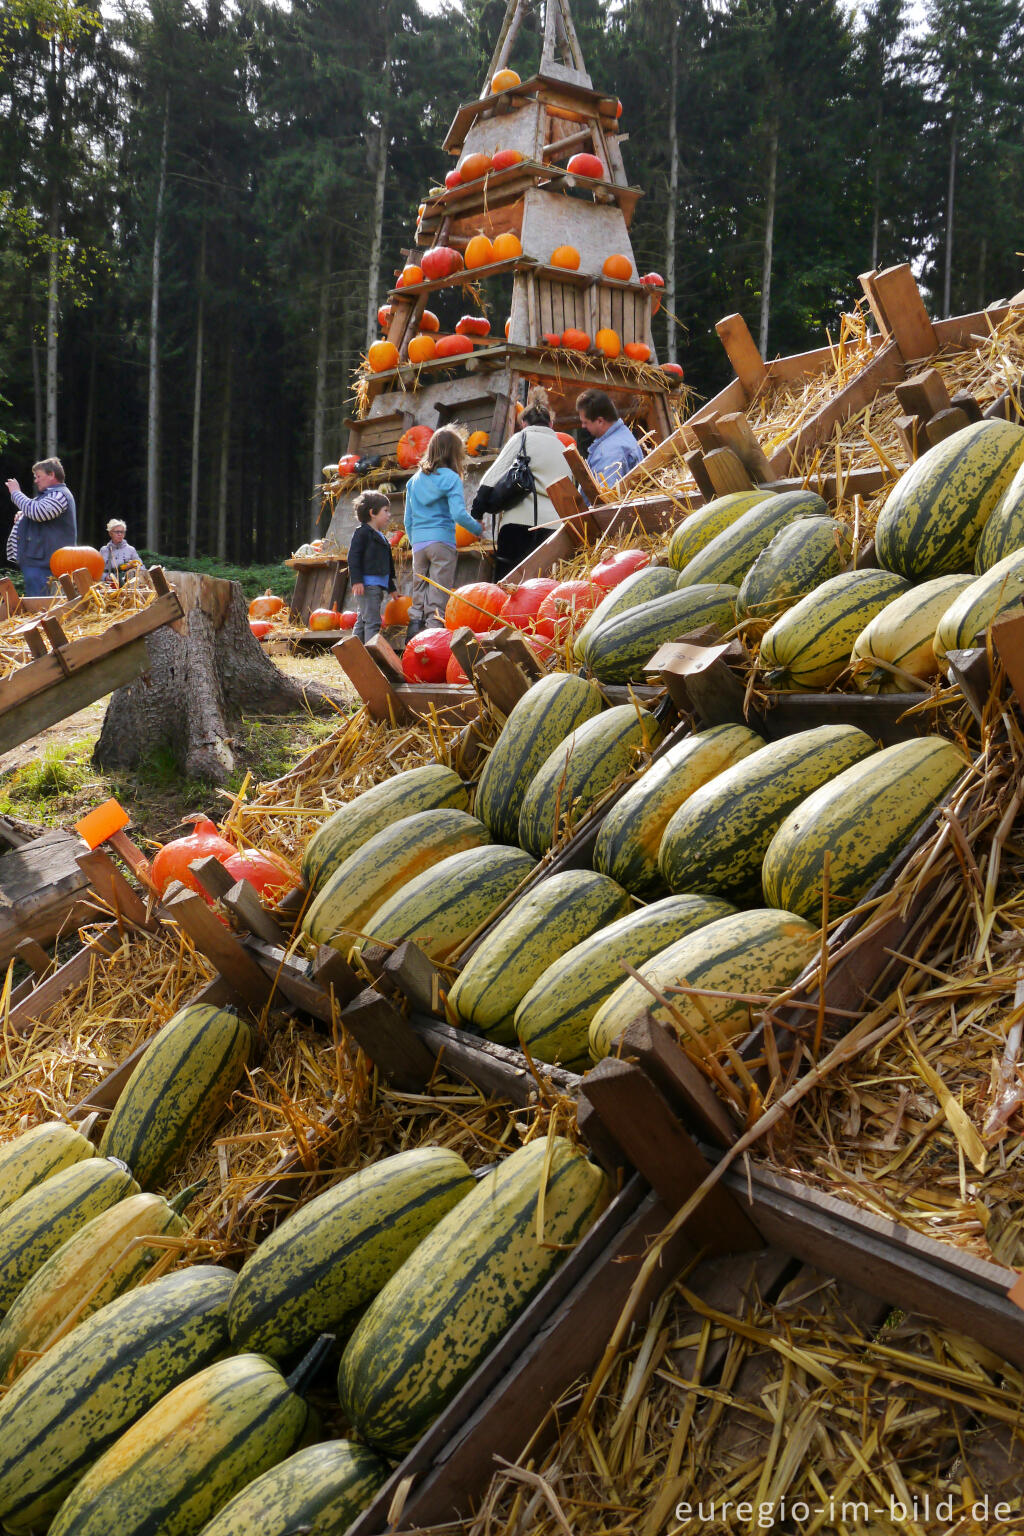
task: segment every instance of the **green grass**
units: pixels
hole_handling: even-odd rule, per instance
[[[11,774],[0,797],[0,810],[13,814],[33,808],[44,813],[57,810],[66,797],[73,796],[91,774],[89,759],[91,748],[87,742],[74,745],[55,744],[46,747],[39,758],[20,767]]]
[[[242,566],[220,561],[213,557],[204,556],[192,559],[162,554],[147,550],[139,550],[140,556],[146,565],[161,564],[172,570],[191,571],[240,582],[247,600],[259,595],[269,589],[286,600],[291,596],[295,583],[295,571],[282,563]]]

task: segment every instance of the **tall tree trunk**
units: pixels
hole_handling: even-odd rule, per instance
[[[767,357],[773,251],[774,225],[776,206],[776,196],[779,131],[778,119],[774,117],[771,124],[768,151],[768,180],[763,251],[759,340],[759,347],[762,357]]]
[[[198,301],[192,431],[188,539],[188,556],[195,559],[197,550],[198,524],[200,435],[202,404],[206,263],[207,235],[204,217],[201,230],[198,282]]]
[[[329,360],[330,283],[331,269],[332,238],[329,230],[324,238],[323,246],[318,318],[317,351],[315,369],[315,387],[313,411],[313,445],[312,484],[314,488],[320,485],[323,477],[324,432]]]
[[[370,346],[375,338],[377,330],[377,316],[379,292],[379,274],[382,245],[382,225],[388,161],[388,121],[386,113],[382,113],[377,138],[374,196],[370,227],[371,233],[368,278],[366,322],[366,347]],[[390,64],[387,60],[385,67],[386,74],[390,72]]]
[[[35,325],[32,329],[31,352],[34,407],[34,459],[38,460],[44,457],[43,441],[44,421],[44,407],[43,384],[40,362],[40,351],[36,336]]]
[[[60,226],[60,212],[55,188],[54,199],[50,214],[46,314],[46,390],[45,457],[57,456],[58,451],[58,315],[59,289],[58,285]]]
[[[986,287],[987,243],[987,237],[982,234],[980,241],[978,271],[978,296],[977,307],[979,311],[985,308],[987,302]]]
[[[159,438],[160,416],[159,381],[159,307],[161,268],[163,209],[165,195],[169,120],[169,89],[165,94],[152,253],[147,432],[146,542],[149,550],[159,550],[160,528],[159,503]]]
[[[676,312],[676,216],[679,180],[678,111],[678,43],[679,21],[678,14],[673,10],[671,29],[670,52],[670,89],[668,123],[669,161],[668,204],[666,214],[666,259],[664,308],[665,312],[667,361],[674,363],[678,361],[677,332],[673,317]]]
[[[950,133],[950,150],[948,174],[946,209],[945,258],[943,297],[943,315],[948,317],[951,311],[952,267],[954,210],[957,145],[957,123],[955,110],[951,118]]]
[[[879,255],[880,213],[880,169],[876,163],[873,179],[872,230],[870,267],[873,272],[878,269]]]
[[[218,559],[225,561],[227,556],[228,497],[233,370],[233,348],[229,339],[225,369],[221,424],[219,474],[218,479],[216,551]]]
[[[83,453],[81,478],[77,496],[78,530],[82,535],[86,509],[90,502],[91,482],[94,470],[96,381],[97,377],[97,335],[94,327],[91,341],[83,445]]]

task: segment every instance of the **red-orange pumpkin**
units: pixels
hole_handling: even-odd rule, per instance
[[[374,343],[368,348],[367,361],[372,372],[379,373],[397,368],[399,361],[399,355],[397,347],[390,341],[379,341]]]
[[[154,857],[151,868],[151,876],[158,893],[162,896],[172,881],[178,880],[204,897],[208,904],[212,906],[212,900],[202,888],[189,867],[191,863],[205,857],[213,857],[222,862],[237,852],[236,848],[219,834],[214,823],[205,817],[198,817],[190,834],[174,840],[160,849]]]
[[[437,343],[435,353],[436,358],[453,358],[472,353],[473,349],[473,343],[469,338],[461,335],[443,336]]]
[[[563,642],[571,638],[582,625],[604,595],[603,590],[591,581],[572,580],[560,583],[544,600],[539,608],[536,632],[541,636]]]
[[[465,625],[481,633],[493,628],[507,601],[507,594],[500,586],[484,582],[475,582],[458,588],[449,598],[446,606],[444,619],[446,630],[453,631]]]
[[[607,557],[592,568],[590,572],[590,579],[605,590],[609,590],[620,583],[628,576],[650,564],[651,554],[641,550],[621,550]]]
[[[630,342],[625,344],[623,350],[625,355],[630,359],[639,362],[647,362],[651,355],[651,349],[647,344],[638,342]]]
[[[339,629],[346,631],[354,629],[359,617],[357,610],[345,610],[340,615]]]
[[[267,589],[264,594],[253,599],[248,606],[248,617],[258,619],[271,619],[284,608],[284,600]]]
[[[340,628],[341,613],[332,609],[315,609],[310,612],[308,624],[311,631],[324,632]]]
[[[445,180],[445,185],[446,189],[451,190],[462,184],[462,177],[459,169],[457,167],[446,173]]]
[[[433,429],[426,424],[413,425],[403,433],[398,442],[396,452],[399,466],[404,469],[414,469],[418,464],[433,434]]]
[[[603,163],[598,156],[588,153],[579,153],[572,156],[565,167],[570,174],[601,180],[605,179],[605,169]]]
[[[562,444],[568,448],[577,448],[576,440],[568,433],[561,431],[557,431],[556,435]]]
[[[103,576],[105,562],[98,550],[90,546],[64,546],[54,551],[50,558],[50,570],[55,577],[85,568],[96,582]]]
[[[495,93],[513,88],[522,82],[517,72],[509,68],[504,68],[497,71],[491,79],[490,86],[491,91]]]
[[[542,341],[545,346],[551,348],[558,348],[561,344],[561,338],[560,334],[552,333],[542,333]]]
[[[580,263],[580,253],[576,248],[570,245],[561,245],[552,252],[550,264],[554,267],[558,267],[568,270],[578,270]]]
[[[489,432],[478,430],[469,434],[466,444],[467,453],[472,457],[476,457],[486,450],[489,444]]]
[[[595,344],[597,348],[606,358],[613,359],[618,358],[622,350],[621,340],[617,332],[611,328],[602,328],[597,331],[595,338]]]
[[[455,655],[451,653],[447,664],[445,678],[446,682],[454,684],[463,684],[469,681],[467,675]]]
[[[407,354],[409,362],[417,365],[429,361],[436,355],[436,344],[432,334],[418,334],[410,339],[407,348]]]
[[[629,281],[634,273],[630,259],[621,254],[611,254],[605,260],[601,269],[605,277],[619,281]]]
[[[639,281],[644,286],[654,290],[661,290],[665,287],[664,278],[658,273],[653,271],[640,277]],[[659,312],[662,302],[661,292],[653,291],[652,316]]]
[[[523,254],[522,244],[518,236],[510,230],[497,235],[492,242],[493,258],[495,262],[516,259]]]
[[[680,382],[684,380],[684,371],[682,367],[674,362],[661,365],[661,371]]]
[[[424,309],[420,317],[418,324],[420,332],[434,334],[438,333],[440,328],[440,322],[438,316],[433,312],[428,309]]]
[[[225,869],[237,880],[246,880],[254,887],[260,897],[275,903],[285,891],[293,889],[298,883],[296,877],[274,858],[256,849],[247,849],[234,852],[222,861]]]
[[[386,626],[401,626],[408,623],[412,604],[412,594],[395,594],[384,606],[382,610],[382,623]]]
[[[515,149],[500,149],[492,156],[492,171],[497,172],[509,168],[524,161],[525,157],[522,152]]]
[[[569,328],[562,333],[561,340],[561,347],[576,351],[587,351],[591,344],[591,338],[586,332],[575,328]]]
[[[404,267],[397,278],[396,287],[401,288],[420,284],[424,279],[423,271],[419,265],[411,264]]]
[[[490,322],[486,316],[463,315],[456,325],[455,330],[457,335],[483,338],[490,333]]]
[[[390,304],[384,304],[378,309],[377,318],[378,324],[382,330],[386,331],[390,323],[393,312],[393,306]]]
[[[421,260],[422,273],[428,281],[435,281],[449,277],[463,269],[464,263],[461,254],[453,248],[445,245],[439,245],[425,252]]]
[[[444,681],[447,667],[451,654],[450,644],[451,636],[448,630],[439,628],[422,631],[406,644],[402,657],[403,672],[408,681],[414,683],[439,683]]]
[[[466,156],[460,163],[458,169],[464,183],[476,180],[485,176],[492,169],[492,157],[488,154],[481,152],[474,152]]]
[[[351,476],[354,472],[359,461],[359,455],[355,453],[350,453],[343,456],[339,461],[337,468],[338,475],[343,478]]]
[[[252,633],[257,640],[262,640],[272,631],[273,627],[272,623],[268,620],[249,620],[249,626]]]
[[[524,630],[531,631],[535,628],[541,603],[560,585],[556,579],[539,577],[526,580],[512,591],[501,615],[502,621]]]

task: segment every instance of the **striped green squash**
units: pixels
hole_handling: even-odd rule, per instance
[[[474,1187],[474,1177],[458,1153],[442,1147],[420,1147],[366,1165],[291,1213],[243,1264],[230,1302],[228,1322],[232,1345],[237,1351],[254,1350],[282,1359],[313,1342],[320,1333],[336,1331],[349,1314],[372,1299],[437,1222]]]
[[[243,1354],[213,1363],[173,1388],[106,1449],[68,1496],[49,1529],[57,1536],[194,1536],[241,1490],[296,1449],[310,1419],[310,1409],[270,1359],[258,1354]]]
[[[596,685],[572,674],[556,673],[539,680],[514,706],[480,774],[473,810],[498,842],[517,843],[519,814],[526,787],[556,747],[585,722],[599,714],[604,704]]]
[[[552,847],[565,828],[579,820],[619,776],[631,768],[638,753],[649,750],[661,735],[661,727],[653,716],[631,704],[616,706],[582,725],[557,746],[531,780],[522,799],[519,821],[519,840],[523,848],[540,857]]]
[[[96,1148],[73,1127],[62,1122],[49,1121],[32,1127],[0,1147],[0,1212],[57,1172],[81,1160],[95,1156]]]
[[[659,853],[661,873],[672,891],[721,896],[739,902],[757,901],[760,891],[760,867],[766,850],[780,823],[809,793],[876,749],[868,734],[850,725],[833,725],[800,732],[771,743],[720,774],[693,793],[673,815],[666,828]]]
[[[666,566],[649,566],[633,573],[609,591],[590,616],[576,637],[574,643],[574,654],[579,661],[586,662],[589,645],[596,632],[610,620],[629,610],[636,608],[676,590],[676,572]]]
[[[909,587],[906,580],[887,571],[868,569],[847,572],[828,580],[789,609],[767,630],[760,643],[759,662],[769,688],[810,691],[829,687],[849,665],[851,649],[857,637],[874,616]]]
[[[935,655],[941,661],[948,650],[969,648],[981,642],[993,622],[1004,614],[1019,611],[1024,594],[1024,548],[1005,557],[972,582],[955,597],[937,623],[933,646]]]
[[[589,1033],[590,1051],[594,1060],[613,1054],[625,1029],[649,1015],[679,1034],[680,1028],[672,1013],[683,1019],[682,1045],[698,1053],[700,1048],[690,1044],[692,1036],[704,1037],[712,1053],[720,1042],[746,1033],[752,1024],[752,1005],[742,999],[789,987],[819,952],[819,930],[794,913],[772,909],[754,909],[719,919],[678,940],[638,968],[638,974],[659,991],[686,986],[711,994],[695,999],[683,993],[666,993],[670,1008],[658,1002],[640,981],[629,977],[604,1002],[592,1020]]]
[[[227,1348],[227,1304],[236,1276],[228,1269],[201,1265],[172,1273],[112,1301],[59,1340],[43,1357],[28,1367],[0,1401],[0,1517],[6,1530],[17,1533],[41,1530],[85,1471],[116,1438],[176,1385],[222,1353]]]
[[[852,547],[850,532],[846,525],[831,517],[810,516],[799,518],[780,530],[756,558],[743,579],[735,605],[739,617],[773,617],[839,573],[849,560]]]
[[[765,746],[762,738],[744,726],[725,724],[689,736],[661,755],[609,810],[598,833],[593,856],[594,867],[615,880],[637,898],[649,899],[664,893],[666,889],[658,864],[658,854],[664,831],[674,813],[692,793],[727,768]]]
[[[593,634],[587,649],[586,662],[590,671],[603,682],[621,683],[643,679],[642,668],[662,644],[714,624],[724,631],[732,628],[735,620],[736,587],[724,584],[707,584],[684,587],[629,610],[611,619]]]
[[[60,1246],[91,1219],[130,1195],[139,1193],[139,1187],[124,1164],[103,1155],[69,1165],[21,1197],[4,1211],[0,1224],[0,1311],[8,1310],[23,1287]]]
[[[912,588],[884,607],[870,622],[854,642],[851,655],[853,680],[860,691],[874,693],[914,692],[936,675],[939,669],[934,647],[936,626],[951,604],[974,580],[970,575],[946,575]]]
[[[145,1189],[163,1185],[178,1162],[184,1159],[214,1126],[244,1074],[252,1046],[252,1031],[233,1009],[200,1002],[184,1007],[164,1026],[133,1071],[110,1116],[100,1144],[100,1153],[119,1158],[128,1165]]]
[[[1024,428],[998,418],[972,423],[927,450],[902,476],[887,498],[875,528],[875,550],[881,565],[911,580],[918,581],[971,568],[985,524],[1024,459]]]
[[[854,765],[807,797],[781,824],[766,852],[761,875],[765,900],[813,919],[822,913],[825,853],[829,855],[829,914],[835,918],[852,908],[887,869],[923,820],[969,765],[960,749],[941,737],[927,736],[895,744]]]
[[[202,1531],[201,1536],[293,1536],[302,1531],[312,1536],[342,1536],[390,1475],[388,1465],[365,1446],[341,1439],[304,1447],[252,1481],[230,1500]]]
[[[485,848],[465,850],[446,859],[412,880],[385,903],[366,923],[366,937],[372,941],[396,944],[410,939],[435,962],[445,962],[490,916],[494,909],[509,897],[534,869],[534,860],[524,851],[499,844]]]
[[[519,898],[491,929],[467,961],[448,994],[448,1011],[454,1022],[507,1044],[516,1040],[513,1019],[519,1001],[550,963],[629,910],[629,894],[615,881],[590,870],[569,870],[541,881]]]
[[[429,764],[400,772],[369,788],[343,806],[325,821],[307,843],[302,856],[301,871],[303,882],[310,891],[317,892],[334,869],[372,837],[397,821],[419,812],[445,808],[467,811],[469,807],[469,789],[452,769],[439,764]]]
[[[621,984],[625,977],[624,965],[638,968],[667,946],[703,926],[731,914],[735,908],[716,898],[683,895],[669,896],[623,918],[577,946],[548,967],[524,996],[515,1013],[515,1030],[522,1045],[535,1059],[579,1069],[587,1063],[589,1026],[599,1007]]]
[[[30,1361],[31,1356],[43,1353],[52,1335],[72,1316],[78,1324],[123,1293],[135,1287],[166,1250],[145,1245],[144,1238],[182,1235],[186,1229],[180,1213],[199,1188],[194,1185],[169,1202],[159,1195],[141,1193],[128,1196],[75,1230],[37,1271],[16,1297],[0,1327],[0,1380],[17,1375]]]
[[[371,915],[416,876],[462,850],[480,848],[492,841],[486,825],[462,810],[433,809],[405,817],[377,833],[338,866],[324,884],[302,922],[303,931],[313,943],[332,946],[345,954],[365,931]]]
[[[681,572],[697,554],[753,507],[770,498],[774,493],[761,489],[751,489],[730,493],[716,498],[691,513],[674,529],[667,547],[667,557],[671,568]]]
[[[339,1399],[348,1419],[371,1445],[395,1456],[407,1451],[446,1406],[559,1264],[567,1248],[578,1242],[606,1203],[610,1192],[604,1174],[561,1137],[541,1137],[508,1156],[425,1239],[368,1308],[343,1352],[339,1370]]]
[[[827,506],[821,497],[811,491],[792,491],[769,496],[751,507],[707,544],[682,568],[677,583],[679,587],[710,583],[740,584],[757,557],[781,529],[799,517],[827,516]]]
[[[1024,462],[1022,462],[983,527],[975,558],[975,570],[979,574],[989,570],[1001,560],[1024,547]]]

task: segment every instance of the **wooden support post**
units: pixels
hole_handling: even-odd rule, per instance
[[[220,861],[211,855],[192,861],[189,866],[189,870],[213,901],[220,900],[235,882],[233,877]]]
[[[962,430],[971,423],[965,411],[958,407],[951,407],[938,413],[927,422],[924,430],[928,445],[930,447]]]
[[[364,989],[364,983],[340,953],[329,946],[320,946],[313,965],[313,979],[318,986],[328,991],[333,990],[342,1005],[351,1001]]]
[[[48,656],[49,652],[44,635],[38,623],[34,621],[21,627],[15,632],[16,636],[24,641],[31,655],[37,659]]]
[[[29,966],[37,980],[45,976],[54,962],[37,940],[28,937],[23,939],[16,945],[14,953],[20,959]]]
[[[697,449],[684,454],[683,460],[691,475],[698,489],[705,500],[709,501],[715,498],[715,488],[704,466],[702,450]]]
[[[696,439],[702,454],[707,454],[727,446],[718,431],[717,419],[711,418],[702,419],[696,418],[689,423],[691,432]]]
[[[938,369],[930,368],[895,385],[894,392],[906,414],[920,416],[925,422],[939,412],[948,409],[951,403],[944,378]]]
[[[877,273],[874,278],[874,287],[889,322],[890,330],[906,362],[932,357],[938,349],[938,343],[910,265],[904,263]]]
[[[70,574],[64,573],[57,578],[58,583],[65,598],[69,600],[74,600],[78,594],[75,586],[71,578]]]
[[[221,898],[223,906],[237,919],[240,927],[273,945],[287,946],[288,938],[271,913],[264,908],[257,892],[249,881],[242,879],[232,883]]]
[[[716,324],[716,331],[739,381],[745,392],[749,401],[761,386],[767,375],[766,365],[743,317],[739,313],[726,316]]]
[[[549,484],[547,494],[564,526],[578,543],[595,542],[600,538],[602,530],[593,513],[588,510],[571,480],[567,478]]]
[[[463,626],[454,632],[451,639],[451,650],[470,682],[475,682],[475,664],[483,657],[484,649],[477,634],[467,626]]]
[[[384,676],[394,686],[403,687],[407,682],[400,658],[382,634],[378,634],[365,644],[365,649]]]
[[[444,985],[441,975],[426,954],[411,941],[405,941],[390,953],[383,966],[383,973],[408,1001],[416,1013],[444,1018]]]
[[[727,723],[748,724],[757,730],[762,717],[753,711],[748,719],[744,712],[745,687],[728,664],[731,645],[700,646],[680,641],[661,646],[644,668],[644,674],[660,676],[677,708],[695,717],[705,727]]]
[[[573,478],[587,499],[592,504],[600,500],[603,488],[595,479],[588,465],[577,448],[565,447],[564,456]]]
[[[535,680],[546,674],[545,668],[520,631],[506,626],[501,629],[489,632],[479,637],[485,651],[498,651],[509,657],[527,676]]]
[[[439,1060],[443,1071],[468,1081],[485,1093],[525,1106],[535,1100],[538,1090],[537,1076],[550,1083],[558,1092],[575,1097],[581,1079],[563,1068],[536,1063],[536,1076],[529,1069],[521,1052],[486,1039],[480,1039],[438,1020],[417,1015],[412,1022],[413,1029]]]
[[[882,339],[888,339],[891,333],[891,328],[884,307],[878,294],[875,282],[878,272],[874,270],[859,275],[859,280]]]
[[[961,391],[950,397],[950,406],[963,410],[969,423],[981,421],[986,418],[976,398],[968,391]]]
[[[723,1149],[731,1146],[740,1132],[725,1105],[664,1026],[648,1017],[627,1027],[621,1045],[621,1059],[637,1061],[673,1108],[682,1115],[686,1126]]]
[[[1007,677],[1019,704],[1024,704],[1024,610],[1018,610],[998,619],[992,625],[992,640],[993,646],[1005,669]]]
[[[704,469],[714,488],[716,496],[723,495],[752,488],[753,482],[750,475],[737,455],[731,448],[723,447],[704,454]]]
[[[10,618],[17,612],[21,604],[21,597],[10,578],[0,575],[0,618]]]
[[[272,985],[261,969],[233,935],[217,918],[202,896],[176,882],[172,882],[165,904],[165,912],[186,931],[197,948],[210,960],[227,983],[258,1014],[269,1004]]]
[[[143,902],[101,847],[78,856],[76,862],[97,893],[114,911],[119,921],[123,918],[140,928],[151,929],[155,926],[154,920]]]
[[[416,1092],[422,1090],[430,1081],[435,1065],[435,1054],[419,1037],[408,1022],[390,1001],[373,988],[367,988],[342,1010],[341,1019],[346,1029],[386,1079],[401,1091]]]
[[[985,708],[991,689],[992,682],[986,648],[984,646],[952,650],[946,653],[945,662],[952,678],[960,687],[966,701],[979,724],[983,722]]]
[[[83,567],[74,570],[71,574],[72,581],[77,591],[78,595],[84,597],[95,583],[91,573]]]
[[[697,1146],[674,1115],[666,1100],[641,1068],[622,1060],[605,1058],[582,1081],[580,1094],[590,1105],[636,1169],[640,1171],[670,1211],[680,1208],[711,1170]],[[752,1249],[762,1245],[760,1234],[732,1196],[722,1197],[721,1186],[715,1187],[694,1213],[685,1230],[692,1243],[713,1253]]]
[[[733,450],[751,479],[757,484],[774,480],[775,474],[744,412],[733,412],[718,417],[716,425],[724,446]]]
[[[509,656],[499,651],[490,651],[480,658],[475,666],[474,680],[478,688],[498,712],[507,718],[516,704],[530,689],[532,682]]]
[[[914,462],[926,446],[923,419],[916,415],[902,415],[895,419],[895,430],[909,461]]]
[[[365,704],[372,718],[386,722],[396,722],[405,718],[403,709],[397,694],[361,641],[351,634],[330,648],[342,669]]]

